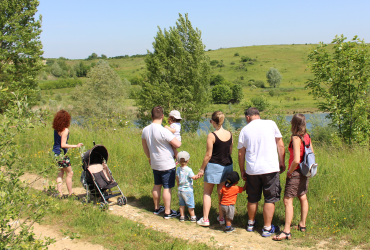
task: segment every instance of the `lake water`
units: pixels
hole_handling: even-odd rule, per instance
[[[329,122],[329,121],[326,117],[327,113],[314,113],[312,114],[303,114],[306,118],[307,124],[307,129],[311,129],[311,124],[309,121],[311,118],[318,119],[324,124]],[[226,118],[235,129],[237,129],[246,125],[246,121],[244,117],[242,118],[238,118],[234,120],[233,118]],[[200,123],[200,129],[198,129],[198,133],[202,130],[208,132],[211,125],[210,122],[210,118],[203,118],[205,119],[204,121]],[[288,115],[285,117],[288,122],[290,122],[293,116],[294,115]]]

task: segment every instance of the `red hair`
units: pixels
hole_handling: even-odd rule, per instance
[[[53,126],[52,126],[57,132],[61,132],[65,130],[64,129],[69,127],[70,125],[71,118],[70,114],[66,111],[64,110],[60,110],[55,114],[53,122]]]

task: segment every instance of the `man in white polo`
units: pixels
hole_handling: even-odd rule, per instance
[[[239,165],[242,177],[247,183],[246,191],[248,195],[248,222],[247,231],[251,232],[254,230],[256,213],[260,199],[263,191],[265,201],[263,209],[264,225],[262,232],[262,236],[266,237],[270,236],[274,233],[279,231],[279,227],[271,224],[275,209],[275,202],[280,200],[281,187],[280,186],[279,173],[285,172],[285,149],[281,134],[275,122],[271,120],[261,120],[258,109],[253,107],[248,109],[245,113],[246,120],[248,124],[242,129],[239,136],[238,147],[239,150],[238,155]],[[245,169],[245,161],[247,166]]]
[[[164,115],[162,106],[157,106],[152,109],[152,123],[143,129],[142,138],[142,144],[144,152],[148,158],[150,164],[153,171],[154,179],[154,186],[152,192],[155,209],[154,210],[154,214],[158,214],[164,211],[164,218],[168,219],[179,216],[181,214],[171,209],[171,188],[175,187],[176,171],[176,167],[174,159],[174,153],[172,147],[177,148],[181,147],[181,142],[168,130],[161,126]],[[163,186],[163,195],[164,207],[160,206],[161,190]]]

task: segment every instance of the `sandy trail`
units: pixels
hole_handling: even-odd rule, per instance
[[[173,237],[180,238],[194,242],[199,242],[204,243],[210,246],[234,249],[307,249],[326,249],[326,245],[324,241],[312,248],[303,248],[281,242],[272,241],[271,237],[265,238],[256,232],[251,233],[242,228],[237,228],[233,233],[225,234],[220,225],[213,225],[209,228],[205,228],[198,226],[194,223],[188,222],[180,222],[176,219],[164,220],[161,216],[157,216],[139,206],[138,202],[130,202],[124,206],[117,206],[113,197],[113,202],[110,206],[109,211],[113,214],[124,217],[142,224],[151,229],[167,233]],[[102,249],[102,247],[84,242],[81,240],[76,240],[69,242],[71,240],[58,240],[58,242],[65,243],[70,243],[70,245],[63,246],[59,248],[49,248],[52,249]],[[48,186],[48,181],[41,178],[33,184],[33,188],[40,190],[44,190],[44,186]],[[35,180],[38,176],[27,173],[20,178],[26,182]],[[58,229],[55,230],[52,226],[38,226],[42,227],[49,228],[50,233],[54,233],[56,239],[61,239],[61,233],[55,233]],[[76,187],[73,190],[77,196],[85,194],[85,189]],[[42,228],[41,232],[43,236],[47,236]],[[68,193],[64,184],[64,186],[63,193]],[[36,234],[39,230],[35,226]]]

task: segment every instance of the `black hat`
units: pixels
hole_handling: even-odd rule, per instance
[[[233,185],[238,182],[240,178],[239,179],[239,174],[235,171],[233,171],[229,173],[228,174],[226,178],[226,181],[225,186],[228,187],[232,186]]]

